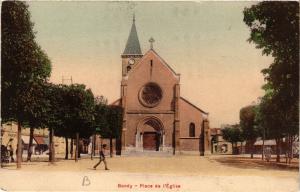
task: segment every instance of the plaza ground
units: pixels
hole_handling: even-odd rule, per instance
[[[59,158],[55,165],[50,165],[45,157],[34,158],[32,162],[23,162],[21,170],[17,170],[15,164],[7,165],[2,168],[0,172],[0,188],[10,191],[19,190],[54,190],[58,191],[65,190],[72,191],[76,190],[91,191],[99,190],[106,191],[200,191],[204,190],[215,191],[279,191],[298,191],[298,160],[294,161],[292,165],[278,164],[274,162],[265,162],[261,161],[259,156],[251,159],[247,156],[216,156],[214,155],[205,157],[184,155],[186,156],[170,156],[166,157],[154,156],[127,156],[107,158],[109,171],[105,171],[102,163],[95,171],[91,168],[98,161],[98,157],[91,160],[87,155],[76,163],[72,160],[64,160]]]

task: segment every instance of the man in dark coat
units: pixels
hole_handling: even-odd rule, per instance
[[[99,161],[96,165],[95,164],[93,168],[96,170],[97,166],[103,161],[105,166],[105,170],[109,170],[107,167],[107,163],[105,157],[105,156],[104,152],[105,154],[106,144],[104,144],[103,143],[102,148],[100,151],[100,160]]]

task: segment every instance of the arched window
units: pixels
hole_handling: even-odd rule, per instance
[[[189,137],[195,137],[195,124],[194,123],[190,123],[189,130]]]

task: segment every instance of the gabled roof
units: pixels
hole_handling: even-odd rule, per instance
[[[165,60],[161,57],[160,56],[155,50],[151,48],[148,52],[152,51],[152,52],[156,53],[155,54],[162,62],[170,71],[173,71],[171,72],[175,75],[180,75],[178,74],[168,65],[166,61],[163,61]]]
[[[154,51],[154,49],[149,49],[143,56],[139,62],[135,65],[134,66],[128,73],[127,76],[128,76],[142,63],[143,59],[144,58],[151,52],[153,52],[156,56],[167,69],[169,69],[170,72],[177,78],[179,78],[180,74],[177,74],[163,59],[159,56],[157,52]]]
[[[201,112],[206,115],[210,114],[209,113],[204,111],[190,102],[189,101],[182,97],[179,98],[181,99],[195,108]]]
[[[135,24],[135,19],[133,16],[133,21],[131,29],[126,45],[125,49],[123,53],[123,55],[142,55],[142,51],[141,50],[139,41]]]

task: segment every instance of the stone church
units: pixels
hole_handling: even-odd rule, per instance
[[[208,113],[202,110],[181,96],[180,91],[180,74],[176,73],[153,48],[154,38],[149,39],[150,48],[146,53],[142,54],[135,23],[135,18],[133,18],[132,27],[123,54],[121,55],[122,65],[121,98],[111,105],[118,105],[122,106],[124,110],[122,136],[122,151],[136,152],[140,152],[148,150],[177,154],[186,153],[193,153],[202,155],[210,153],[210,143]]]

